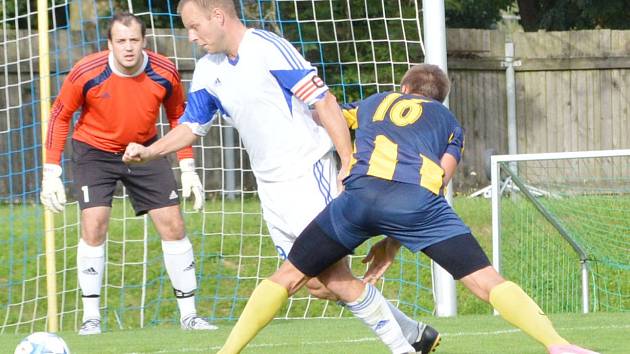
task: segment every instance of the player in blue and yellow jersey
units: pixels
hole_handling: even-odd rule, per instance
[[[286,262],[270,278],[265,280],[255,289],[221,353],[232,353],[235,342],[247,342],[271,319],[286,299],[300,289],[309,278],[317,276],[328,288],[342,296],[352,298],[370,297],[375,291],[371,284],[383,274],[402,244],[413,252],[422,251],[459,280],[478,297],[492,304],[504,318],[540,342],[553,354],[590,354],[595,353],[570,344],[557,333],[549,320],[535,302],[517,285],[502,278],[495,270],[468,228],[448,204],[443,195],[444,186],[449,182],[461,157],[464,143],[463,130],[454,116],[442,103],[449,91],[449,79],[437,66],[425,64],[410,68],[403,78],[400,92],[387,92],[374,95],[357,104],[347,105],[344,114],[350,127],[356,130],[354,150],[350,174],[344,181],[345,190],[324,209],[306,228],[296,240]],[[372,263],[366,274],[365,283],[343,282],[328,276],[328,267],[349,254],[367,239],[378,235],[388,236],[373,247],[368,256]],[[253,330],[251,323],[260,324]]]

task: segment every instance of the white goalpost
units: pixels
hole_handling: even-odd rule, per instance
[[[584,313],[600,310],[627,310],[630,297],[627,251],[630,225],[627,216],[630,211],[630,150],[604,150],[594,151],[506,155],[494,155],[491,159],[493,265],[497,270],[520,283],[547,312],[571,311]],[[537,261],[533,261],[535,253]]]
[[[432,33],[424,38],[425,46],[425,62],[428,63],[438,65],[444,72],[448,72],[447,65],[445,15],[444,2],[442,1],[423,0],[423,15],[424,33]],[[456,316],[457,312],[456,291],[454,279],[449,273],[435,262],[432,262],[433,287],[435,302],[435,315],[442,317]],[[447,188],[447,193],[446,197],[449,203],[452,205],[453,191],[452,180]],[[448,108],[448,96],[444,102]]]

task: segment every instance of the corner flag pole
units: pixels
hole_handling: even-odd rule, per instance
[[[39,69],[40,93],[40,110],[42,138],[42,158],[45,162],[46,154],[44,141],[47,131],[50,106],[50,75],[49,54],[48,21],[48,9],[46,0],[38,0],[37,4],[38,22]],[[54,232],[54,218],[53,213],[45,209],[44,218],[46,273],[47,297],[47,323],[49,332],[58,332],[58,319],[56,289],[55,237]]]

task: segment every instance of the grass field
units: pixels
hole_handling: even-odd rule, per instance
[[[269,236],[258,236],[266,233],[259,212],[260,208],[257,199],[249,198],[242,203],[238,201],[223,204],[219,201],[207,201],[204,213],[186,213],[186,224],[194,246],[199,280],[198,305],[207,310],[202,313],[214,320],[233,320],[237,316],[259,278],[270,275],[278,264],[277,254]],[[27,333],[43,328],[46,310],[42,300],[25,302],[21,299],[32,299],[45,293],[43,258],[43,240],[41,207],[37,205],[5,205],[0,208],[0,234],[10,237],[0,237],[0,247],[6,251],[0,254],[0,319],[5,319],[0,324],[20,324],[0,332]],[[143,224],[142,219],[132,218],[128,203],[116,202],[109,230],[107,284],[104,288],[106,303],[103,313],[105,330],[138,328],[142,287]],[[80,313],[76,310],[80,301],[76,280],[76,245],[78,237],[78,225],[76,204],[66,206],[66,213],[57,215],[56,225],[66,225],[56,231],[58,282],[60,309],[64,314],[60,322],[62,330],[76,329],[80,322]],[[426,315],[432,311],[431,283],[427,257],[405,252],[388,273],[383,290],[388,299],[398,299],[400,308],[411,315]],[[144,311],[145,324],[154,325],[172,323],[177,320],[177,312],[170,285],[163,268],[160,240],[149,222],[146,300]],[[336,306],[327,306],[325,302],[307,302],[300,299],[281,315],[290,318],[339,316],[340,308]],[[485,246],[490,243],[489,229],[481,230],[490,222],[488,201],[465,201],[462,209],[474,213],[472,227],[480,230],[480,240]],[[461,314],[488,314],[491,309],[463,291],[459,308]],[[366,268],[357,261],[352,263],[357,275],[362,274]],[[358,257],[366,253],[365,246],[357,251]],[[7,307],[7,303],[24,305]],[[300,293],[297,297],[304,297],[307,293]]]
[[[104,313],[105,334],[95,338],[81,338],[74,332],[80,323],[79,294],[76,284],[76,270],[70,269],[58,278],[58,289],[65,289],[60,298],[63,302],[62,334],[74,353],[204,353],[216,351],[226,337],[233,323],[224,319],[236,319],[255,284],[256,277],[270,274],[277,265],[277,257],[268,236],[258,237],[263,230],[257,201],[248,199],[243,203],[220,204],[208,200],[204,214],[186,214],[188,228],[194,242],[200,283],[198,302],[200,314],[219,320],[220,330],[212,333],[185,333],[174,327],[178,313],[163,266],[159,240],[153,228],[149,227],[148,283],[145,323],[150,328],[138,329],[138,297],[142,273],[129,267],[123,273],[119,264],[126,259],[133,260],[142,254],[142,248],[125,240],[126,249],[120,246],[127,237],[142,235],[142,220],[126,218],[130,215],[126,204],[117,203],[110,231],[109,261],[110,266],[107,309]],[[0,237],[0,317],[7,324],[16,323],[18,315],[24,316],[19,327],[6,327],[0,336],[0,353],[10,353],[22,337],[45,326],[45,299],[41,298],[10,310],[3,306],[9,301],[25,295],[21,291],[22,280],[33,276],[36,269],[35,256],[42,254],[41,207],[34,205],[0,206],[0,233],[11,237]],[[345,316],[340,319],[277,320],[252,343],[247,353],[387,353],[385,347],[359,322]],[[429,319],[444,335],[444,341],[438,353],[545,353],[542,347],[498,318],[490,316],[491,307],[477,299],[458,284],[458,312],[461,316],[455,319]],[[537,300],[552,317],[561,333],[569,339],[604,353],[630,353],[630,315],[622,312],[601,312],[585,316],[573,314],[554,314],[579,309],[579,292],[548,291]],[[432,309],[429,273],[425,257],[419,260],[406,251],[388,273],[384,291],[389,299],[399,299],[398,306],[413,317],[426,316]],[[527,285],[534,289],[553,283],[560,283],[559,291],[563,291],[569,273],[547,266],[550,261],[558,259],[558,245],[545,243],[526,252],[531,256],[525,263],[539,268],[520,268],[508,276],[516,280],[521,273],[544,282]],[[488,253],[491,248],[490,200],[457,197],[454,207]],[[57,244],[67,246],[58,255],[57,271],[74,266],[78,223],[74,211],[59,216],[66,227],[58,232]],[[336,306],[325,307],[325,302],[301,302],[279,317],[323,316],[323,307],[327,317],[335,317]],[[609,289],[623,289],[604,294],[622,306],[609,307],[599,306],[600,310],[620,311],[627,308],[627,271],[611,279]],[[29,293],[44,294],[45,282],[26,288]],[[523,256],[523,245],[506,243],[513,254]],[[243,253],[253,257],[233,261],[225,255]],[[506,263],[522,264],[524,262],[505,258]],[[519,216],[509,216],[516,228]],[[235,283],[237,269],[242,278]],[[217,210],[227,211],[222,219]],[[362,274],[361,266],[355,269],[356,274]],[[366,248],[358,250],[357,255],[364,254]],[[540,224],[535,218],[528,224]]]
[[[362,323],[354,319],[315,319],[311,320],[274,320],[248,347],[243,353],[306,354],[318,354],[387,353],[388,351]],[[216,332],[183,332],[175,327],[163,326],[155,328],[108,332],[99,336],[81,337],[72,332],[63,332],[59,334],[67,341],[72,353],[211,353],[216,352],[227,336],[234,322],[224,322]],[[470,354],[474,353],[493,354],[542,354],[546,352],[542,346],[508,324],[499,317],[473,315],[454,318],[431,318],[427,320],[442,333],[443,340],[435,354]],[[586,315],[554,315],[550,317],[561,334],[569,340],[605,354],[626,354],[630,352],[630,314],[618,313],[598,313]],[[12,353],[22,336],[18,335],[0,335],[0,353]]]

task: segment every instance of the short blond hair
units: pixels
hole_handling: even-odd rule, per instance
[[[430,98],[443,102],[448,94],[450,89],[450,81],[445,73],[438,66],[430,64],[420,64],[412,67],[406,72],[401,81],[401,87],[406,86],[410,93],[418,94]]]
[[[233,0],[181,0],[177,7],[177,13],[181,14],[181,11],[184,5],[191,2],[194,3],[201,8],[205,9],[209,12],[215,8],[219,8],[223,10],[229,16],[236,18],[238,17],[235,4]]]

